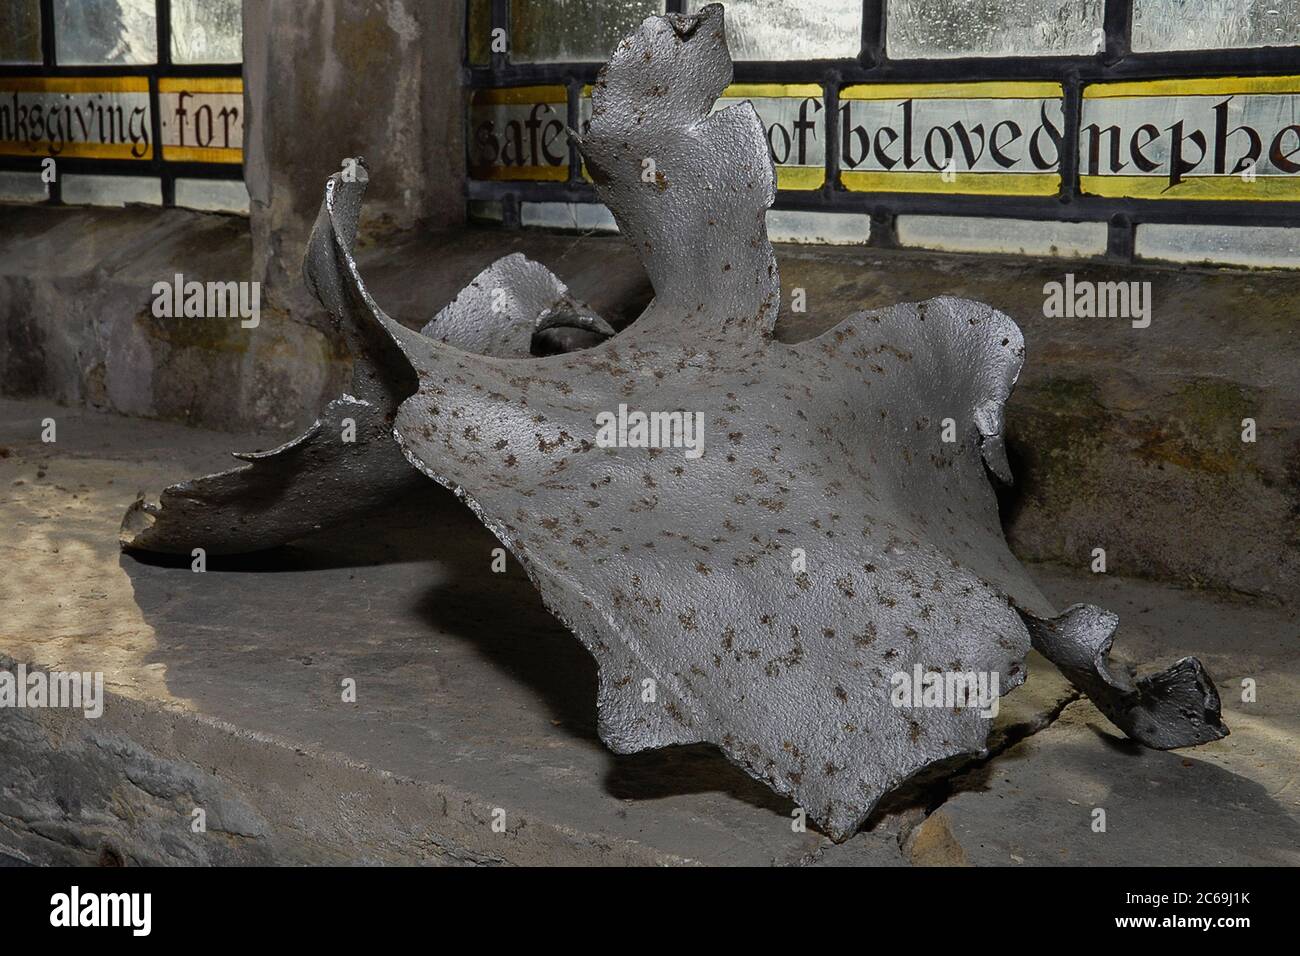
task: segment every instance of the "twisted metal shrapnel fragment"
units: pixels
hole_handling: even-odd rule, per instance
[[[501,260],[488,271],[520,293],[509,323],[494,315],[482,281],[470,287],[422,334],[389,318],[368,294],[353,253],[366,176],[331,178],[308,256],[307,274],[319,298],[358,344],[372,450],[356,454],[357,480],[408,481],[417,471],[454,490],[518,559],[550,608],[597,660],[599,730],[607,746],[620,753],[694,742],[711,742],[748,773],[801,804],[836,840],[851,836],[884,794],[930,766],[984,750],[992,722],[989,707],[897,705],[898,675],[973,675],[1003,694],[1022,683],[1032,642],[1126,732],[1153,747],[1183,746],[1226,734],[1211,681],[1192,658],[1133,686],[1106,666],[1115,615],[1078,605],[1059,617],[1006,546],[988,473],[1011,480],[1003,444],[1004,407],[1024,361],[1023,335],[1008,317],[980,303],[946,297],[855,314],[813,340],[790,346],[772,338],[781,288],[764,218],[775,197],[775,175],[762,125],[750,103],[710,112],[732,76],[721,7],[651,18],[620,44],[594,86],[591,128],[579,145],[597,188],[651,279],[656,299],[630,328],[587,349],[525,360],[521,355],[529,332],[563,314],[575,330],[609,330],[564,297],[556,279],[521,261]],[[597,440],[597,420],[630,410],[703,422],[702,455],[674,447],[610,446]],[[331,448],[312,469],[299,469],[293,445],[270,458],[308,485],[347,457],[325,439],[340,411],[328,413],[298,444]],[[273,502],[254,517],[276,526],[274,539],[310,524],[314,503],[305,499],[301,511]],[[349,510],[346,503],[324,506],[333,520]],[[230,490],[238,514],[248,487]],[[246,470],[218,478],[256,483]]]

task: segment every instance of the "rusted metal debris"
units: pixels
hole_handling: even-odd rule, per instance
[[[706,741],[771,788],[794,799],[838,841],[854,833],[882,795],[930,766],[985,749],[992,717],[974,706],[899,706],[892,693],[900,673],[996,675],[995,698],[1023,682],[1030,643],[1058,664],[1126,732],[1150,746],[1173,747],[1223,736],[1214,686],[1192,658],[1133,686],[1105,665],[1116,618],[1101,609],[1077,606],[1059,616],[1006,547],[988,472],[1011,480],[1003,445],[1003,410],[1024,359],[1022,334],[1009,318],[980,303],[945,297],[853,315],[816,339],[791,346],[772,339],[781,288],[763,217],[775,197],[775,177],[762,127],[751,103],[709,112],[733,74],[718,5],[693,16],[653,16],[620,45],[595,85],[591,127],[580,146],[598,189],[650,276],[656,299],[621,335],[582,351],[521,361],[516,330],[496,328],[481,287],[472,286],[447,310],[448,324],[487,355],[464,351],[434,329],[418,334],[387,317],[366,290],[352,251],[367,176],[330,178],[306,267],[317,295],[370,355],[363,380],[374,385],[377,423],[397,404],[393,432],[406,459],[425,475],[454,490],[518,559],[553,611],[597,660],[600,736],[617,753]],[[702,426],[700,448],[601,441],[600,419],[626,421],[629,411],[678,413],[683,446],[688,421]],[[386,448],[382,424],[375,424],[374,445]]]
[[[388,340],[341,313],[330,310],[354,357],[353,394],[336,398],[305,433],[272,451],[234,454],[248,464],[235,469],[179,483],[164,489],[157,504],[138,498],[124,517],[120,538],[124,549],[189,555],[198,546],[210,554],[236,554],[274,547],[383,507],[426,482],[405,459],[393,437],[392,420],[399,402],[414,386],[413,375]],[[517,253],[495,261],[424,327],[421,333],[453,347],[504,357],[528,357],[531,350],[561,351],[588,346],[615,334],[602,318],[572,298],[565,286],[546,268]],[[321,302],[337,300],[336,274],[318,267],[331,253],[318,229],[307,255],[304,277]],[[363,163],[358,163],[359,176],[368,175]]]

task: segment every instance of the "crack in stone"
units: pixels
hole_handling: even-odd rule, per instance
[[[978,784],[967,787],[972,777],[982,772],[1004,754],[1024,741],[1048,729],[1057,722],[1067,708],[1086,697],[1081,691],[1071,688],[1063,698],[1037,720],[1011,726],[1000,737],[990,742],[989,750],[985,755],[968,760],[963,766],[946,775],[918,786],[914,793],[924,796],[924,800],[914,800],[901,813],[905,815],[908,809],[920,809],[921,813],[915,819],[907,820],[901,829],[898,838],[900,852],[912,831],[956,796],[964,792],[976,792]]]

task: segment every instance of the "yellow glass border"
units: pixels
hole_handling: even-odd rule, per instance
[[[182,92],[217,94],[243,94],[243,80],[239,77],[164,77],[159,79],[159,95],[174,94]]]
[[[1062,178],[1055,172],[1031,173],[958,172],[951,181],[945,181],[943,172],[916,171],[896,172],[861,170],[841,170],[840,178],[846,189],[856,192],[881,192],[992,195],[1058,195]]]
[[[1236,94],[1275,94],[1300,93],[1300,76],[1270,76],[1266,77],[1233,77],[1091,83],[1084,87],[1082,95],[1084,99],[1190,96]]]
[[[153,145],[149,145],[142,156],[133,156],[131,144],[117,143],[65,143],[57,154],[48,149],[48,141],[42,140],[40,145],[46,148],[30,149],[27,145],[10,140],[0,141],[0,155],[52,157],[56,159],[63,158],[83,158],[128,160],[132,162],[145,162],[153,159]]]
[[[162,157],[164,161],[234,164],[243,164],[243,150],[238,148],[196,147],[171,145],[164,143],[162,147]]]
[[[497,166],[478,166],[470,168],[470,179],[486,181],[568,181],[569,167],[567,163],[560,166],[529,166],[523,167]]]
[[[1185,177],[1178,185],[1170,187],[1167,176],[1124,176],[1080,175],[1080,188],[1083,193],[1108,198],[1136,198],[1160,200],[1203,200],[1292,201],[1300,199],[1300,176],[1258,176],[1252,181],[1242,180],[1239,175]]]
[[[728,86],[718,99],[773,99],[796,98],[801,99],[810,97],[824,99],[824,92],[821,84],[739,83]]]
[[[101,77],[88,76],[84,77],[0,77],[0,91],[9,92],[95,93],[110,92],[148,94],[150,81],[144,76],[123,76]]]
[[[776,165],[777,189],[805,191],[819,189],[826,183],[825,168],[820,166],[786,166]]]
[[[1058,82],[1015,81],[964,82],[854,84],[840,89],[840,99],[862,101],[897,99],[1016,99],[1027,100],[1063,98],[1063,86]]]

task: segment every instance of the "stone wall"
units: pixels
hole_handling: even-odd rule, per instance
[[[49,397],[129,414],[184,421],[221,429],[278,431],[311,421],[321,405],[346,385],[350,366],[328,317],[308,295],[301,280],[302,253],[328,177],[345,157],[364,155],[374,171],[361,240],[368,245],[405,230],[447,229],[463,222],[464,157],[460,63],[464,5],[458,0],[311,0],[272,4],[247,0],[244,5],[245,115],[245,178],[251,200],[251,217],[205,214],[179,209],[0,206],[0,395]],[[179,273],[187,280],[261,282],[261,321],[257,329],[242,329],[237,321],[153,317],[151,288]]]
[[[362,230],[374,236],[419,225],[443,227],[463,222],[464,192],[463,97],[460,86],[464,4],[458,0],[314,0],[273,4],[245,1],[244,8],[245,103],[247,114],[246,179],[252,201],[253,271],[276,294],[291,300],[301,296],[300,265],[305,242],[320,205],[323,183],[345,157],[365,156],[373,172]]]

